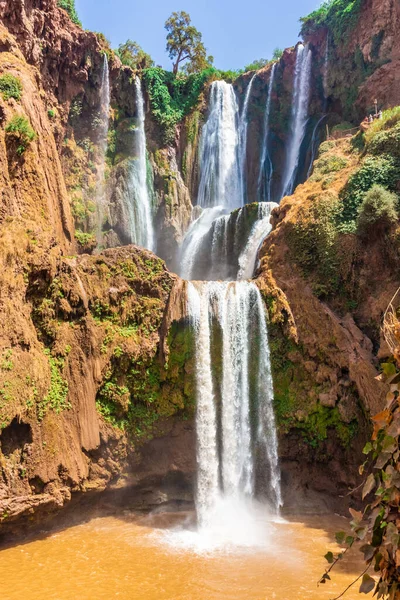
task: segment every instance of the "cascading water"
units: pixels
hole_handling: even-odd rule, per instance
[[[325,113],[318,121],[315,126],[313,132],[311,142],[311,154],[310,165],[308,170],[307,177],[309,177],[312,173],[314,161],[319,147],[321,138],[320,131],[320,126],[327,115]]]
[[[294,83],[292,106],[291,127],[291,134],[288,147],[285,171],[282,188],[282,197],[293,193],[299,164],[300,152],[305,133],[306,126],[308,118],[308,111],[310,95],[311,72],[312,62],[312,53],[308,46],[304,46],[300,43],[297,48]]]
[[[151,250],[154,250],[154,235],[151,200],[147,182],[147,157],[145,127],[145,119],[144,100],[142,92],[140,79],[136,76],[135,85],[137,112],[137,128],[135,132],[135,159],[131,161],[128,186],[129,192],[125,200],[125,207],[128,219],[131,242]]]
[[[268,336],[263,303],[260,292],[254,283],[244,282],[216,282],[188,284],[188,311],[191,322],[196,332],[196,368],[197,402],[196,430],[197,434],[197,462],[198,466],[196,504],[199,527],[203,529],[215,527],[220,517],[221,505],[225,512],[229,505],[231,521],[227,524],[227,513],[224,517],[225,525],[234,529],[238,519],[243,518],[247,519],[246,502],[255,496],[256,490],[261,488],[268,499],[273,513],[278,514],[281,503],[280,480],[275,422],[273,407],[273,389],[270,365]],[[257,482],[257,472],[268,473],[270,478]],[[220,377],[213,369],[215,361],[222,363]]]
[[[240,171],[241,183],[241,195],[243,200],[243,204],[245,203],[247,194],[246,189],[246,165],[247,145],[248,123],[248,112],[249,102],[254,80],[257,74],[254,74],[249,83],[247,88],[240,119],[239,134]]]
[[[239,149],[240,143],[240,138],[238,130],[239,122],[239,111],[236,96],[232,86],[224,81],[216,81],[211,85],[210,98],[210,109],[208,118],[203,128],[200,143],[200,181],[198,195],[198,205],[204,208],[223,206],[230,210],[234,209],[243,205],[243,199],[241,191],[241,175]]]
[[[258,208],[258,218],[254,225],[246,246],[239,258],[239,265],[238,280],[244,280],[252,278],[256,267],[258,251],[262,243],[272,229],[272,225],[270,223],[271,211],[279,205],[270,201],[266,203],[259,203]]]
[[[274,83],[277,63],[274,63],[271,70],[266,107],[264,121],[263,143],[260,161],[259,173],[257,187],[257,195],[259,202],[271,201],[271,186],[273,171],[273,164],[268,150],[270,115],[272,98],[272,94]]]
[[[97,220],[96,235],[98,245],[100,245],[102,240],[102,229],[105,210],[104,184],[105,168],[105,157],[107,149],[107,143],[109,124],[110,102],[110,93],[109,68],[107,54],[104,53],[102,76],[102,81],[100,91],[100,125],[98,135],[99,161],[99,167],[97,172],[96,193]]]

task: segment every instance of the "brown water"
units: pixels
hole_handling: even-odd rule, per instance
[[[210,552],[199,550],[195,533],[175,533],[172,529],[184,516],[167,515],[139,520],[128,515],[119,517],[102,517],[31,542],[0,551],[0,600],[267,600],[328,600],[339,594],[362,570],[358,549],[354,550],[347,561],[334,573],[332,582],[318,588],[316,584],[325,567],[323,556],[328,549],[337,550],[332,533],[345,528],[346,521],[339,518],[310,518],[289,522],[268,524],[270,539],[265,548],[252,549],[224,548]],[[356,588],[344,596],[348,600],[360,599]]]

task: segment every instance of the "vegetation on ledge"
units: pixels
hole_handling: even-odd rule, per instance
[[[328,29],[333,35],[335,43],[342,43],[356,25],[361,11],[362,4],[362,0],[328,0],[322,3],[320,7],[307,16],[300,19],[302,24],[301,33],[302,36],[308,36],[314,33],[319,29],[324,28]]]

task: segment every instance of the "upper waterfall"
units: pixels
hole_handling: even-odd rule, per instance
[[[209,116],[202,130],[199,150],[200,180],[198,195],[198,205],[204,208],[223,206],[231,210],[243,205],[243,201],[241,181],[241,171],[239,151],[240,144],[239,125],[239,110],[236,96],[232,86],[224,81],[216,81],[211,84]]]
[[[299,163],[301,146],[304,138],[306,126],[308,118],[308,111],[310,95],[310,88],[312,61],[312,52],[307,45],[299,44],[297,48],[295,71],[293,92],[290,137],[288,143],[287,157],[282,184],[282,192],[281,196],[290,195],[294,190]]]
[[[273,165],[268,148],[269,135],[270,115],[272,98],[272,94],[275,78],[277,63],[275,62],[272,67],[271,72],[268,90],[267,101],[265,111],[264,122],[263,141],[260,161],[258,181],[257,184],[257,197],[260,202],[271,201],[271,186],[273,171]]]
[[[140,80],[137,76],[135,79],[135,88],[137,111],[137,126],[135,134],[135,158],[131,163],[129,174],[129,194],[126,200],[126,209],[128,214],[128,218],[131,242],[151,250],[154,250],[154,235],[151,198],[148,187],[147,174],[147,157],[145,127],[145,117],[144,100]]]
[[[102,239],[102,227],[106,209],[105,204],[104,175],[105,177],[105,160],[107,148],[107,142],[109,125],[110,103],[110,91],[109,68],[107,53],[104,53],[102,75],[102,79],[100,91],[100,126],[98,130],[99,164],[97,173],[96,190],[96,207],[97,217],[96,230],[97,246],[101,245]]]

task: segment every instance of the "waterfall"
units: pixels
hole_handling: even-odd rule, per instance
[[[98,136],[99,158],[99,167],[97,172],[96,191],[97,223],[96,232],[97,244],[100,245],[102,240],[102,229],[105,210],[105,204],[106,200],[104,194],[105,158],[107,149],[107,145],[109,124],[110,102],[110,93],[109,70],[108,58],[106,53],[104,53],[101,88],[100,89],[100,124]]]
[[[250,97],[253,84],[256,74],[254,74],[249,83],[247,88],[240,120],[239,135],[240,166],[241,186],[242,204],[245,204],[247,195],[246,188],[246,167],[247,145],[248,121],[248,110]]]
[[[152,216],[151,198],[147,183],[147,157],[145,127],[145,117],[144,100],[142,92],[140,79],[136,76],[135,81],[135,87],[137,111],[137,127],[135,133],[135,158],[131,162],[129,170],[129,194],[126,200],[126,208],[128,215],[131,242],[151,250],[154,250],[154,234]]]
[[[263,303],[260,292],[255,283],[244,282],[216,282],[188,284],[188,313],[196,334],[196,375],[197,407],[196,420],[198,473],[197,478],[196,506],[200,529],[213,524],[219,500],[228,499],[239,501],[254,497],[257,485],[256,471],[266,474],[261,484],[276,515],[279,511],[281,500],[276,428],[273,407],[273,389],[270,365],[268,336]],[[214,366],[216,361],[221,361],[222,371],[218,379]],[[214,334],[219,331],[219,347]],[[217,401],[217,393],[221,398],[220,407]],[[240,514],[235,513],[233,520],[240,518]]]
[[[271,202],[266,203],[259,203],[258,208],[258,219],[254,225],[245,248],[239,258],[239,266],[238,279],[243,280],[252,278],[254,274],[256,266],[258,252],[261,245],[272,229],[272,225],[270,224],[271,212],[278,204]]]
[[[328,115],[324,114],[318,121],[314,127],[311,142],[311,155],[310,164],[307,175],[307,179],[311,175],[313,168],[314,161],[320,144],[319,127],[322,122],[326,117]]]
[[[243,205],[239,149],[240,145],[240,138],[238,130],[239,124],[239,112],[237,100],[232,86],[224,81],[212,82],[210,94],[210,105],[209,116],[202,130],[199,152],[200,170],[200,181],[198,195],[198,205],[204,208],[223,206],[231,210]]]
[[[323,74],[323,85],[325,101],[327,100],[328,94],[328,86],[329,64],[329,32],[327,35],[325,53],[324,61]],[[326,111],[326,106],[325,109]]]
[[[257,196],[260,202],[271,200],[271,186],[273,171],[273,166],[268,149],[269,134],[270,114],[273,88],[275,77],[277,63],[274,63],[271,70],[265,113],[264,121],[263,142],[260,162],[257,189]]]
[[[304,46],[300,43],[297,48],[292,105],[291,126],[291,135],[289,141],[285,171],[285,175],[283,180],[282,197],[292,194],[295,186],[299,162],[301,145],[304,138],[308,115],[308,110],[310,94],[310,87],[312,60],[312,53],[308,46]]]
[[[183,279],[189,280],[193,278],[193,272],[196,262],[200,255],[201,247],[204,238],[210,230],[214,222],[225,210],[221,205],[216,207],[204,209],[198,218],[190,226],[185,236],[180,253],[180,274]]]

